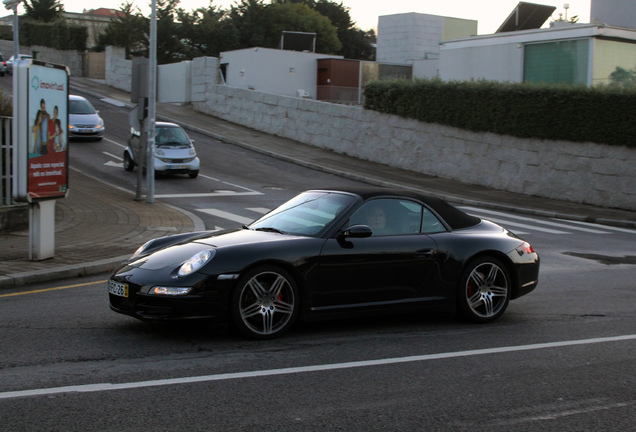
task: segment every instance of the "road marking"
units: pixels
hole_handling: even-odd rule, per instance
[[[568,232],[555,230],[547,228],[539,227],[531,225],[519,223],[497,218],[486,217],[485,219],[489,220],[489,221],[497,223],[505,227],[509,226],[518,227],[531,230],[544,232],[552,234],[571,234]]]
[[[248,218],[241,216],[228,212],[211,208],[205,209],[198,209],[199,211],[215,216],[237,222],[240,224],[249,224],[255,220],[252,218]]]
[[[632,234],[636,234],[636,230],[633,229],[623,228],[612,226],[604,225],[600,225],[603,229],[613,231],[628,233]],[[599,224],[593,224],[588,222],[576,221],[566,221],[575,224],[585,225],[592,226],[599,226]],[[556,219],[559,220],[564,220],[562,219]]]
[[[109,391],[182,384],[188,384],[215,381],[229,380],[325,371],[406,363],[494,354],[529,351],[533,350],[622,341],[635,340],[636,334],[619,336],[535,344],[463,351],[413,356],[383,359],[286,368],[229,373],[210,375],[113,384],[109,383],[102,383],[16,391],[0,392],[0,399],[7,399],[34,396],[44,396],[63,393],[75,393]]]
[[[245,192],[223,191],[217,191],[219,192],[201,193],[195,193],[187,194],[189,193],[175,194],[155,194],[154,197],[157,198],[184,198],[207,197],[211,197],[234,196],[246,196],[263,195],[258,192]]]
[[[600,230],[567,225],[566,224],[540,220],[532,218],[505,213],[489,210],[470,207],[463,207],[461,208],[473,212],[480,213],[493,214],[513,219],[527,221],[531,222],[555,227],[581,231],[589,233],[600,234],[610,234],[609,232]],[[488,219],[488,216],[484,217]]]
[[[115,159],[121,161],[123,161],[123,158],[112,154],[108,152],[104,151],[102,153]]]
[[[127,146],[119,143],[108,138],[104,137],[103,139],[122,148],[126,148]]]
[[[105,280],[93,282],[78,284],[52,288],[21,292],[9,294],[0,295],[0,298],[5,297],[17,296],[31,294],[46,292],[50,291],[66,289],[84,286],[90,285],[103,284],[107,283],[106,279]]]
[[[248,210],[262,214],[264,214],[268,213],[271,209],[263,208],[245,208]]]

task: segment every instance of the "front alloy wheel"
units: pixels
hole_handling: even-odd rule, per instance
[[[470,263],[467,267],[462,278],[458,295],[458,305],[461,315],[473,322],[484,323],[494,321],[502,315],[509,304],[511,291],[510,277],[506,268],[500,261],[493,257],[482,257]]]
[[[234,321],[241,333],[253,339],[271,339],[279,336],[288,330],[292,325],[298,313],[299,303],[298,289],[292,277],[285,270],[275,267],[266,266],[253,269],[241,278],[233,295],[232,310]]]

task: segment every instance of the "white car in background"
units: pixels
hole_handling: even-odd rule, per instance
[[[162,122],[157,122],[155,126],[155,137],[154,168],[155,174],[188,174],[190,178],[197,178],[200,166],[200,161],[196,154],[194,142],[181,127],[174,123]],[[140,132],[131,127],[131,133],[128,142],[128,146],[124,151],[124,159],[123,166],[126,171],[132,171],[136,165],[139,165],[138,161],[146,159],[140,155],[142,144],[141,146]],[[143,168],[145,171],[145,162]]]
[[[8,74],[12,74],[13,64],[14,60],[14,56],[12,55],[6,62],[6,71]],[[27,59],[31,59],[34,58],[30,55],[22,54],[18,54],[18,59],[19,61]]]
[[[83,97],[75,95],[69,95],[68,116],[69,119],[68,134],[69,139],[79,139],[77,138],[87,139],[102,140],[105,129],[104,121],[99,115],[99,113],[87,99]]]

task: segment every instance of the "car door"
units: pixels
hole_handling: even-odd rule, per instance
[[[312,302],[316,308],[323,309],[347,307],[356,307],[422,301],[431,296],[434,291],[430,286],[429,279],[434,266],[434,258],[437,247],[435,241],[427,235],[420,232],[424,212],[428,212],[421,204],[408,200],[396,198],[382,198],[367,202],[350,218],[347,225],[370,225],[374,233],[368,238],[356,238],[337,236],[326,241],[320,256],[318,291]],[[373,215],[377,216],[379,207],[384,210],[387,221],[383,227],[370,219]]]

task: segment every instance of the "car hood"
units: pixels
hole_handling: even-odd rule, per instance
[[[97,124],[100,118],[98,114],[69,114],[69,124]]]
[[[155,150],[155,157],[181,158],[186,158],[196,156],[196,152],[193,148],[181,146],[158,146]],[[156,152],[160,150],[163,151],[164,155],[158,155]],[[191,149],[193,152],[193,154],[190,154]]]
[[[206,236],[201,236],[182,242],[169,245],[148,254],[132,260],[127,263],[125,271],[131,268],[140,268],[146,270],[156,270],[168,267],[175,268],[196,254],[202,251],[214,249],[215,251],[227,248],[233,248],[248,245],[258,244],[260,247],[267,248],[267,245],[276,242],[287,241],[306,237],[303,237],[267,232],[262,232],[245,229],[234,231],[219,234],[213,233]]]

